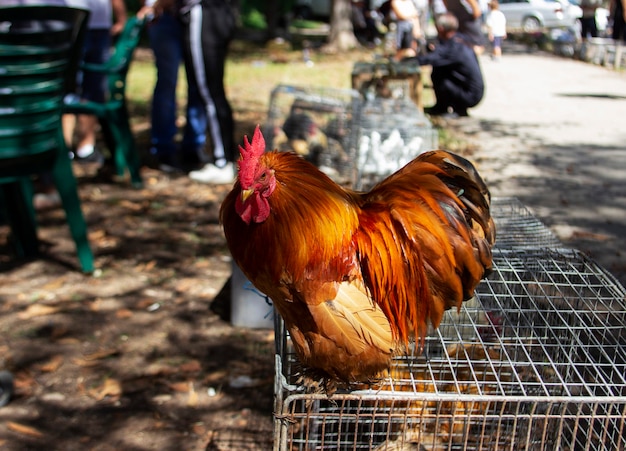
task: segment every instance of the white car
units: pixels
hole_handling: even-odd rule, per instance
[[[538,33],[548,29],[557,28],[575,28],[578,17],[582,14],[580,7],[571,4],[566,0],[561,1],[557,0],[500,0],[500,4],[499,8],[505,15],[507,22],[507,32],[522,32],[530,34]]]

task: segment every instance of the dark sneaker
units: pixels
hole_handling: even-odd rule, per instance
[[[158,169],[166,173],[180,173],[185,172],[181,167],[180,163],[175,155],[157,155],[158,163]]]
[[[424,108],[424,113],[425,113],[431,116],[441,116],[449,113],[448,108],[439,106],[437,105],[432,106],[434,107],[430,107]]]
[[[79,163],[96,163],[100,165],[104,164],[105,158],[99,150],[95,149],[92,153],[85,157],[80,157],[74,153],[73,159]]]
[[[204,151],[204,145],[195,147],[182,144],[180,151],[180,159],[181,167],[188,172],[202,168],[204,165],[210,162],[209,158]]]
[[[460,117],[469,117],[469,115],[467,109],[461,108],[455,108],[454,110],[458,115]]]

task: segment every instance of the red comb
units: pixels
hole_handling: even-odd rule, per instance
[[[265,140],[261,132],[259,125],[256,125],[251,144],[248,140],[247,136],[244,136],[244,146],[239,146],[241,157],[239,164],[239,179],[241,184],[244,189],[246,189],[253,183],[257,163],[260,157],[265,151]]]

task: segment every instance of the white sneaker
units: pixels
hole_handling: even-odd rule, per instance
[[[211,163],[206,164],[202,169],[190,172],[189,176],[192,180],[203,183],[212,184],[226,184],[234,182],[235,176],[234,166],[233,163],[229,162],[222,168],[218,167]]]

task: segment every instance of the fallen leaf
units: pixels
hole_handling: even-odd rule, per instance
[[[187,382],[179,382],[177,383],[169,383],[168,386],[173,390],[177,392],[186,392],[188,391],[189,383]]]
[[[89,310],[93,312],[98,312],[100,311],[102,302],[101,299],[95,299],[95,300],[89,303],[88,306]]]
[[[133,316],[133,312],[131,310],[124,308],[117,310],[115,314],[116,318],[121,319],[129,318]]]
[[[81,343],[81,342],[78,338],[74,337],[65,337],[58,340],[57,343],[65,345],[76,345]]]
[[[57,356],[52,357],[49,361],[43,364],[42,364],[37,367],[40,371],[45,372],[53,372],[57,370],[62,364],[64,360],[63,356],[59,355],[55,355]]]
[[[23,396],[30,396],[33,392],[37,384],[37,383],[34,377],[30,372],[25,371],[21,371],[14,375],[13,383],[15,392]]]
[[[198,283],[197,279],[189,277],[190,278],[183,278],[178,280],[175,287],[176,291],[185,293],[186,292],[190,292],[193,288],[197,287]]]
[[[89,390],[89,395],[95,399],[100,401],[108,397],[115,399],[119,398],[122,393],[122,388],[121,384],[118,380],[109,378],[104,381],[103,386]]]
[[[44,434],[35,428],[33,427],[14,422],[10,421],[6,423],[8,428],[9,429],[15,432],[32,437],[39,438],[43,438]]]
[[[611,236],[603,234],[596,233],[584,231],[574,231],[569,239],[586,239],[598,241],[607,241],[611,239]]]
[[[228,370],[218,370],[209,374],[205,377],[203,381],[204,383],[209,385],[227,378],[228,374]]]
[[[147,308],[155,302],[153,298],[148,298],[138,301],[135,307],[138,309],[143,310]]]
[[[106,233],[104,229],[99,229],[95,230],[91,230],[88,234],[89,239],[95,241],[97,241],[105,238],[106,237]]]
[[[109,349],[104,349],[90,354],[84,355],[84,359],[87,360],[99,360],[113,356],[118,354],[119,350],[115,348],[111,348]]]
[[[144,264],[144,271],[149,271],[155,268],[153,267],[156,267],[157,263],[157,261],[156,260],[152,260]]]
[[[116,355],[120,352],[114,348],[112,349],[106,349],[92,353],[93,354],[88,354],[81,358],[76,358],[72,359],[73,363],[79,366],[86,367],[92,367],[98,365],[100,360]]]
[[[201,436],[207,433],[206,427],[205,427],[204,423],[196,423],[192,425],[192,432],[197,435],[200,436]]]
[[[62,276],[45,284],[42,288],[43,290],[48,291],[55,291],[62,287],[66,282],[67,280],[67,276]]]
[[[23,311],[18,314],[19,318],[24,320],[31,319],[36,317],[50,315],[55,313],[59,311],[59,308],[53,306],[38,304],[32,304]]]
[[[179,371],[184,372],[198,372],[202,370],[202,368],[201,363],[197,360],[194,360],[187,362],[179,366]]]
[[[189,390],[187,404],[188,407],[196,407],[198,404],[198,396],[197,392],[196,392],[192,382],[189,382]]]
[[[54,340],[57,340],[61,338],[66,335],[69,330],[69,329],[66,325],[62,324],[56,324],[52,329],[52,330],[50,334],[50,338]]]
[[[90,367],[94,367],[100,364],[98,363],[100,362],[96,361],[87,360],[80,358],[74,358],[73,360],[72,358],[72,363],[79,366],[87,368]]]

